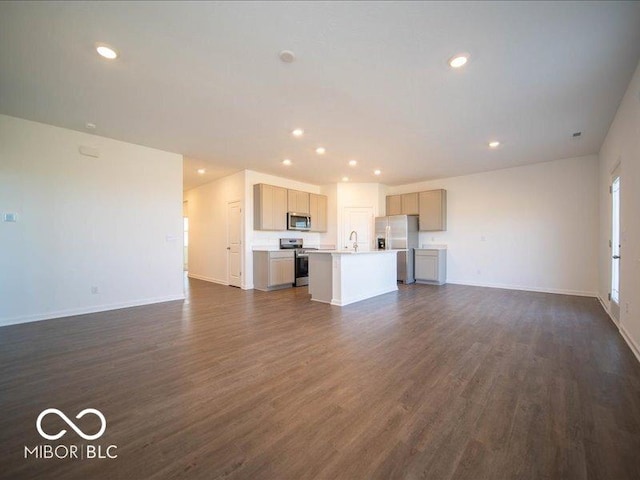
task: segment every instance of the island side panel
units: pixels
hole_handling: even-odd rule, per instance
[[[312,300],[325,303],[331,303],[332,297],[332,255],[328,254],[309,254],[309,292]]]
[[[334,292],[331,304],[343,306],[375,296],[398,290],[397,283],[397,252],[392,251],[381,253],[374,253],[368,254],[364,253],[349,255],[339,255],[339,268],[334,268]],[[339,292],[336,292],[337,280],[339,280]]]
[[[342,266],[343,264],[342,259],[345,255],[336,253],[331,255],[332,259],[332,279],[333,283],[331,304],[341,306],[343,305],[342,300]]]

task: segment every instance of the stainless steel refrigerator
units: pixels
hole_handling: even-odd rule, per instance
[[[397,280],[406,284],[415,282],[414,267],[414,249],[418,247],[418,215],[393,215],[395,216],[376,217],[375,222],[375,230],[376,244],[377,248],[381,248],[399,250],[397,256]]]

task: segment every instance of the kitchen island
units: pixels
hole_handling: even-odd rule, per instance
[[[350,250],[319,250],[309,252],[309,291],[312,300],[338,306],[343,306],[382,294],[398,290],[397,283],[397,250],[381,250],[357,252]]]

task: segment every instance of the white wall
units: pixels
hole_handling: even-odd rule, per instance
[[[244,195],[245,177],[244,172],[239,172],[185,192],[184,198],[188,205],[189,233],[188,273],[190,277],[227,285],[228,281],[228,261],[227,240],[228,224],[227,211],[228,203],[236,201],[244,201]],[[243,213],[245,209],[243,204]]]
[[[443,188],[447,190],[448,228],[445,232],[420,233],[420,244],[447,244],[447,282],[595,296],[597,289],[596,243],[598,228],[598,173],[597,156],[587,156],[501,170],[388,188],[390,194]]]
[[[640,222],[639,218],[640,206],[640,64],[636,70],[600,151],[599,185],[600,189],[600,225],[598,241],[599,277],[599,295],[606,309],[608,306],[607,295],[610,291],[611,272],[610,267],[611,252],[608,245],[611,228],[610,196],[608,190],[612,171],[619,162],[621,174],[621,238],[620,281],[620,330],[636,355],[640,360]]]
[[[0,223],[0,325],[65,316],[183,298],[182,255],[182,156],[83,133],[0,115],[0,213],[18,213],[18,223]],[[82,156],[78,150],[80,145],[97,147],[101,158]],[[92,286],[98,287],[98,293],[92,294]]]

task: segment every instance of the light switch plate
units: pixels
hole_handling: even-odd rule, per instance
[[[80,146],[79,149],[79,153],[83,155],[92,157],[97,158],[101,157],[100,156],[100,152],[98,148],[89,146]]]

